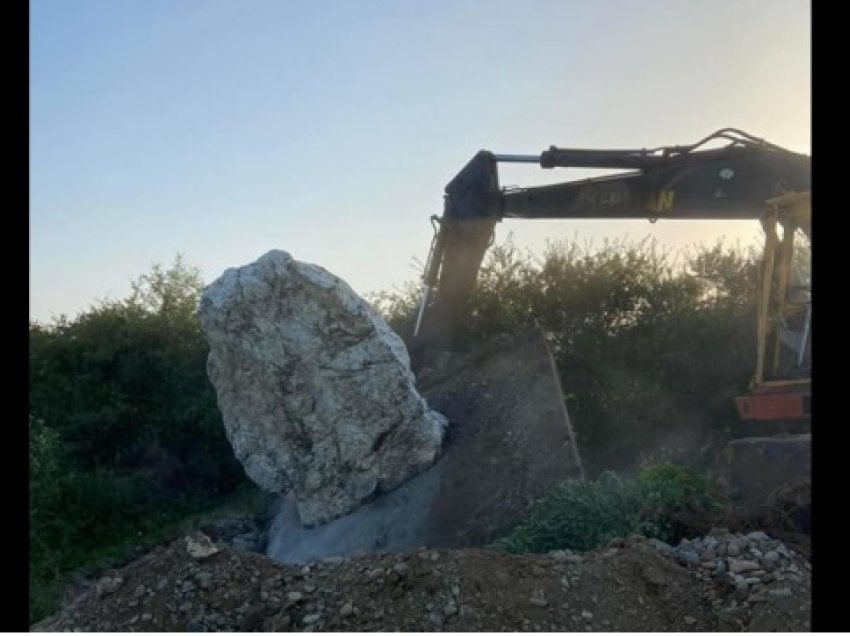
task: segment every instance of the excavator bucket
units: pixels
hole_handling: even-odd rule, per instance
[[[732,441],[726,448],[720,460],[719,482],[733,496],[756,506],[769,505],[772,500],[786,492],[802,493],[807,490],[809,494],[800,501],[801,507],[811,500],[811,433],[745,438]]]

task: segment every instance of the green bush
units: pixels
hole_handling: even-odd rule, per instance
[[[738,420],[733,398],[746,390],[755,364],[755,322],[758,252],[726,247],[722,242],[677,259],[651,241],[606,241],[598,248],[573,241],[551,243],[541,258],[520,252],[510,242],[492,247],[481,269],[470,302],[470,317],[464,324],[464,336],[469,343],[497,334],[512,333],[537,325],[543,329],[554,355],[586,470],[592,476],[609,469],[634,469],[642,459],[684,461],[708,440],[723,440]],[[417,306],[418,290],[410,284],[402,293],[383,294],[372,299],[401,334],[409,334]]]
[[[169,269],[157,266],[134,282],[132,294],[124,301],[102,301],[72,320],[62,317],[49,324],[30,324],[30,454],[31,618],[35,620],[51,610],[68,572],[97,562],[105,554],[117,554],[145,535],[188,514],[215,505],[217,497],[234,491],[246,478],[225,435],[214,391],[206,376],[207,345],[195,312],[202,288],[201,276],[178,257]]]
[[[206,377],[207,346],[195,310],[203,286],[197,271],[188,267],[178,258],[168,271],[156,265],[151,272],[133,283],[133,295],[121,302],[102,302],[71,321],[63,317],[50,325],[30,325],[30,413],[46,423],[60,436],[74,462],[84,471],[100,468],[150,469],[154,478],[162,478],[166,494],[187,490],[232,490],[242,479],[242,472],[225,437],[214,390]]]
[[[495,547],[514,553],[536,553],[562,549],[585,551],[602,546],[612,539],[637,534],[674,543],[683,537],[682,528],[675,517],[682,510],[710,512],[720,506],[720,499],[713,493],[708,481],[697,473],[680,466],[662,464],[643,469],[636,478],[624,479],[611,472],[603,473],[597,481],[571,481],[560,484],[530,508],[524,519],[505,537],[495,543]]]

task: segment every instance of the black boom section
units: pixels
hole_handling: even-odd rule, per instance
[[[646,170],[608,177],[507,191],[501,196],[499,212],[500,218],[555,219],[582,218],[615,219],[660,218],[683,219],[758,219],[763,212],[766,200],[788,191],[803,191],[811,188],[810,159],[793,153],[755,148],[729,148],[662,160]]]
[[[491,152],[480,151],[445,188],[444,211],[425,275],[426,286],[437,287],[432,305],[424,315],[417,342],[421,345],[441,349],[453,348],[452,338],[458,334],[458,322],[466,312],[466,302],[470,295],[484,256],[491,242],[495,225],[499,218],[494,214],[498,210],[499,192],[497,164]]]
[[[503,218],[542,219],[759,219],[766,210],[766,201],[788,192],[802,192],[811,190],[811,157],[783,149],[733,129],[723,129],[692,145],[643,150],[614,150],[550,149],[538,155],[497,155],[485,150],[478,152],[445,188],[444,209],[423,279],[427,290],[437,289],[433,295],[424,294],[417,348],[449,349],[467,312],[467,304],[482,261],[492,239],[495,224]],[[497,167],[500,162],[538,163],[541,167],[618,168],[633,172],[552,185],[508,190],[500,190]],[[733,143],[716,149],[696,150],[712,140],[727,139]]]
[[[498,177],[497,162],[494,155],[490,152],[482,150],[478,152],[456,176],[445,186],[444,209],[444,218],[464,219],[485,217],[497,215],[500,194]]]

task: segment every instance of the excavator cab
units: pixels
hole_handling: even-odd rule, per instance
[[[765,242],[760,269],[760,283],[757,322],[757,341],[756,364],[749,395],[736,398],[736,404],[741,420],[803,420],[811,416],[811,282],[805,264],[797,262],[801,250],[795,249],[802,238],[811,239],[811,192],[806,191],[785,194],[767,201],[767,211],[761,220],[765,235]]]
[[[801,532],[810,527],[811,500],[811,305],[810,246],[798,246],[798,242],[811,238],[811,194],[809,190],[784,194],[767,201],[767,209],[761,220],[765,235],[765,243],[760,267],[755,368],[748,394],[734,399],[741,419],[718,463],[718,480],[728,492],[748,501],[777,508],[777,501],[786,506],[793,503],[795,524]]]

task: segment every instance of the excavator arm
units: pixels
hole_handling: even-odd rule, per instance
[[[502,155],[483,150],[476,154],[445,188],[443,216],[431,218],[437,226],[423,278],[423,297],[415,324],[411,349],[415,364],[427,350],[454,349],[454,339],[466,313],[466,305],[485,254],[492,240],[496,223],[505,218],[522,219],[761,219],[766,212],[766,201],[790,192],[805,192],[811,189],[811,158],[784,149],[734,129],[723,129],[692,145],[635,150],[588,150],[551,147],[538,155]],[[506,189],[499,186],[498,169],[499,163],[534,163],[543,167],[621,169],[629,171],[615,175],[535,187]],[[702,146],[720,139],[730,141],[725,147],[706,149]]]

